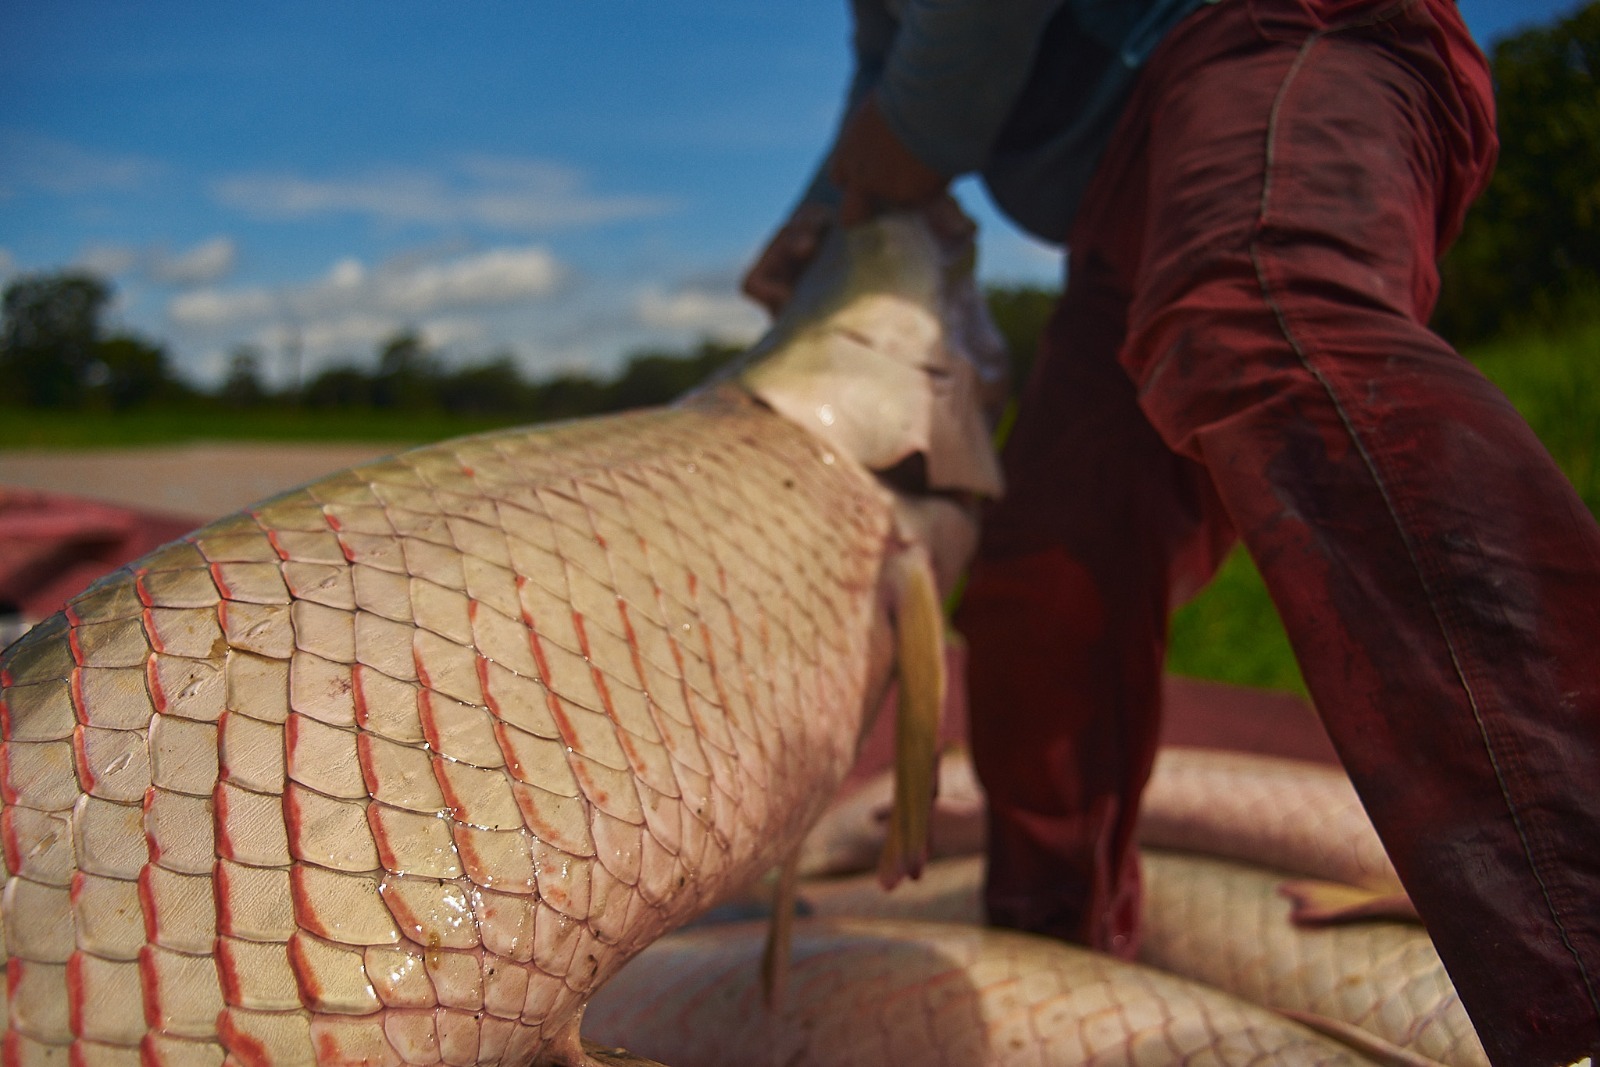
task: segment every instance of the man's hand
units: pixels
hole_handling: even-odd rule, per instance
[[[842,201],[838,211],[816,204],[804,204],[778,229],[743,278],[741,290],[776,316],[790,300],[800,275],[815,256],[826,233],[833,224],[852,225],[869,220],[882,211],[923,206],[946,196],[949,179],[921,162],[887,126],[873,94],[869,93],[845,122],[827,163],[827,177],[841,191]],[[951,208],[960,225],[971,226],[952,201]]]
[[[867,94],[844,124],[827,165],[827,177],[843,194],[838,220],[843,226],[862,222],[885,210],[920,206],[944,194],[950,179],[927,166],[906,147],[885,122],[874,92]]]
[[[790,299],[800,275],[818,252],[824,236],[836,219],[833,209],[817,204],[802,203],[773,236],[743,278],[742,287],[744,293],[762,305],[776,318]]]

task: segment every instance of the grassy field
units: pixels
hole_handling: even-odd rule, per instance
[[[374,441],[401,447],[492,428],[504,421],[408,413],[356,412],[335,414],[286,411],[199,411],[140,411],[123,415],[0,410],[0,448],[49,447],[110,447],[211,439],[325,441]],[[1591,509],[1600,512],[1600,312],[1571,327],[1499,341],[1466,352],[1524,414]],[[1181,674],[1303,693],[1303,684],[1273,606],[1248,556],[1236,551],[1209,587],[1174,616],[1169,655],[1169,668]]]

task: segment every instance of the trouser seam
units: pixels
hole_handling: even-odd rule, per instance
[[[1329,380],[1313,362],[1309,352],[1292,325],[1286,308],[1278,299],[1267,268],[1263,244],[1273,189],[1281,114],[1298,74],[1325,34],[1319,30],[1309,34],[1283,78],[1269,112],[1262,189],[1255,228],[1249,239],[1249,254],[1263,298],[1294,357],[1323,391],[1374,485],[1406,551],[1412,572],[1421,586],[1472,715],[1503,802],[1529,870],[1539,888],[1549,917],[1583,980],[1588,998],[1600,1016],[1600,997],[1581,953],[1572,941],[1545,876],[1540,856],[1548,856],[1549,848],[1536,849],[1528,833],[1472,683],[1440,601],[1422,563],[1419,550],[1407,523],[1409,509],[1398,506],[1376,456],[1370,451]]]

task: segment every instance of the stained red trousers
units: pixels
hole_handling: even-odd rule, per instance
[[[1485,181],[1496,149],[1487,72],[1449,0],[1224,0],[1182,22],[1150,60],[1071,234],[1069,283],[1050,326],[1005,454],[1008,496],[993,509],[957,622],[969,640],[972,748],[992,806],[986,901],[992,921],[1132,955],[1140,898],[1133,823],[1156,743],[1168,611],[1207,580],[1237,537],[1254,557],[1283,619],[1315,704],[1496,1065],[1568,1064],[1600,1046],[1600,528],[1507,399],[1425,325],[1437,293],[1436,259]]]

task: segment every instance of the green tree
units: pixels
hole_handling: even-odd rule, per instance
[[[1462,237],[1445,261],[1441,299],[1434,325],[1455,342],[1489,338],[1515,328],[1546,323],[1568,311],[1574,300],[1600,292],[1600,2],[1590,2],[1557,22],[1502,39],[1491,50],[1502,152],[1494,176],[1468,219]]]
[[[606,385],[586,375],[570,372],[542,380],[533,386],[533,410],[536,421],[542,421],[582,417],[606,410],[608,393]]]
[[[629,358],[623,371],[607,388],[606,409],[622,410],[668,403],[704,382],[714,373],[740,355],[745,349],[704,338],[695,349],[683,354],[657,350],[637,352]]]
[[[380,346],[377,373],[372,383],[372,403],[376,408],[412,411],[426,410],[434,407],[439,376],[436,360],[426,347],[422,337],[415,330],[406,330],[392,336]]]
[[[443,374],[437,379],[435,399],[439,406],[454,414],[492,415],[531,414],[533,399],[532,389],[522,378],[513,358],[508,354],[501,354],[483,362],[472,364],[450,373]]]
[[[111,296],[111,288],[100,279],[82,272],[24,276],[8,285],[3,296],[3,321],[0,325],[0,377],[4,382],[4,395],[30,407],[56,408],[78,406],[83,400],[88,377],[100,338],[100,317]]]
[[[148,405],[157,400],[174,398],[176,383],[170,373],[166,349],[131,335],[119,334],[95,344],[94,357],[85,375],[88,397],[116,411],[123,411]]]
[[[262,381],[261,374],[264,357],[262,350],[258,346],[242,343],[230,352],[228,372],[217,393],[218,399],[226,406],[244,409],[259,407],[267,398],[267,390]]]
[[[1040,337],[1058,299],[1059,291],[1035,286],[991,286],[986,291],[986,298],[991,317],[1006,343],[1009,354],[1013,390],[1020,389],[1032,367]]]
[[[307,409],[351,410],[372,407],[373,377],[368,372],[352,365],[345,364],[326,368],[302,388],[301,401]]]

